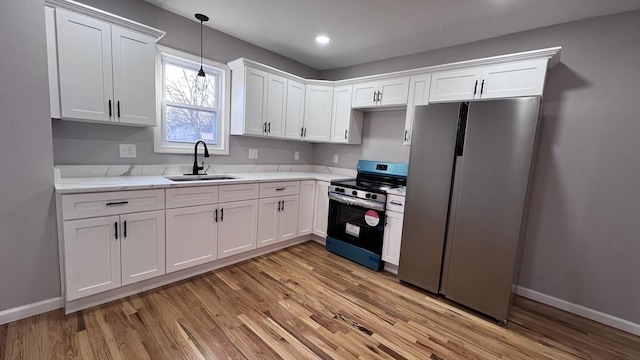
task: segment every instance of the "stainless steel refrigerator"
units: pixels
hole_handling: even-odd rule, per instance
[[[444,296],[503,322],[507,319],[519,241],[521,235],[537,127],[540,97],[529,97],[503,100],[439,104],[416,107],[410,155],[399,270],[399,280]]]

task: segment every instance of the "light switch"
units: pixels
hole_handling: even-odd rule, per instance
[[[136,145],[134,144],[119,144],[119,149],[120,157],[123,158],[135,158],[136,156]]]
[[[299,160],[300,156],[299,151],[295,151],[294,154],[294,158],[295,160]]]
[[[248,158],[251,159],[258,159],[258,149],[249,149],[249,154]]]
[[[333,158],[333,163],[338,163],[339,161],[339,157],[336,153]]]

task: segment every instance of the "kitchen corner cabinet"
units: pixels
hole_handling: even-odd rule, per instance
[[[330,183],[322,181],[318,181],[316,185],[315,204],[315,213],[314,218],[313,233],[318,236],[325,238],[327,235],[328,219],[329,205],[328,190]]]
[[[333,143],[360,144],[362,139],[363,113],[357,110],[353,110],[351,105],[352,97],[352,85],[338,86],[334,88],[332,111],[331,139],[329,140]]]
[[[298,236],[309,235],[313,233],[314,217],[316,189],[316,180],[306,180],[300,182],[299,204],[298,227]]]
[[[432,74],[429,102],[443,102],[501,98],[525,96],[542,96],[548,58],[539,59],[463,69],[438,72]]]
[[[431,74],[422,74],[420,75],[411,76],[410,81],[405,123],[405,127],[403,135],[403,145],[411,145],[412,130],[414,118],[414,114],[415,106],[427,105],[429,101],[429,94],[431,79]]]
[[[317,85],[307,85],[305,90],[305,104],[303,138],[304,140],[314,142],[329,142],[331,137],[331,128],[333,96],[333,86]]]
[[[165,273],[165,265],[164,210],[68,221],[64,221],[66,292],[67,300],[72,300],[151,278]]]
[[[353,87],[352,108],[368,108],[380,106],[401,106],[407,104],[409,85],[409,77],[397,77],[399,78],[386,79],[373,82],[354,84]]]
[[[60,102],[60,117],[65,119],[145,126],[152,126],[156,124],[155,83],[155,46],[156,38],[64,9],[56,8],[56,31],[59,77],[59,99],[51,99]]]

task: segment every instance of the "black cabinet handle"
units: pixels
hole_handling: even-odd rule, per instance
[[[305,138],[307,133],[307,129],[305,126],[304,128],[304,136]]]
[[[374,90],[373,97],[373,102],[375,103],[377,100],[377,94]]]
[[[127,236],[127,221],[124,221],[123,224],[123,237],[126,238]]]
[[[117,117],[119,118],[121,117],[120,112],[120,101],[117,101]]]
[[[117,220],[114,224],[115,230],[115,238],[117,241],[118,237],[118,223]]]
[[[267,133],[270,133],[270,122],[268,122],[267,127]]]
[[[280,187],[282,188],[276,188],[276,191],[282,191],[286,189],[285,187]]]
[[[381,101],[381,97],[382,93],[380,91],[376,92],[378,93],[377,101],[379,102]]]
[[[347,139],[348,130],[346,129],[345,128],[345,133],[344,138]]]
[[[223,221],[224,211],[223,207],[222,209],[220,209],[221,214],[220,217],[220,221]]]
[[[281,201],[278,201],[278,205],[277,210],[279,213],[281,210]]]
[[[215,209],[215,222],[218,222],[218,209]]]
[[[266,127],[267,125],[266,124],[268,123],[264,122],[263,125],[263,133],[266,133],[267,132]]]
[[[394,201],[390,201],[390,204],[395,205],[401,206],[404,204]]]
[[[304,127],[301,127],[301,132],[300,136],[303,137],[304,133]]]
[[[112,101],[110,100],[108,100],[109,113],[109,117],[112,117]]]
[[[477,91],[477,87],[478,81],[476,80],[475,82],[473,95],[476,95]]]
[[[408,131],[409,130],[405,129],[404,136],[404,141],[407,141]]]
[[[286,201],[282,200],[282,204],[281,211],[284,211],[285,209],[285,202]]]
[[[480,93],[482,96],[484,87],[485,80],[482,80],[481,87],[481,91]]]
[[[116,202],[110,202],[106,203],[106,206],[121,205],[129,204],[128,203],[128,201],[120,201]]]

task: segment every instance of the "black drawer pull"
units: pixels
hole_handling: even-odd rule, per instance
[[[120,201],[116,202],[110,202],[106,203],[106,206],[121,205],[129,204],[128,203],[128,201]]]
[[[282,188],[276,188],[276,191],[282,191],[286,189],[285,187],[280,187]]]
[[[390,201],[390,204],[394,205],[403,206],[403,204],[395,201]]]

